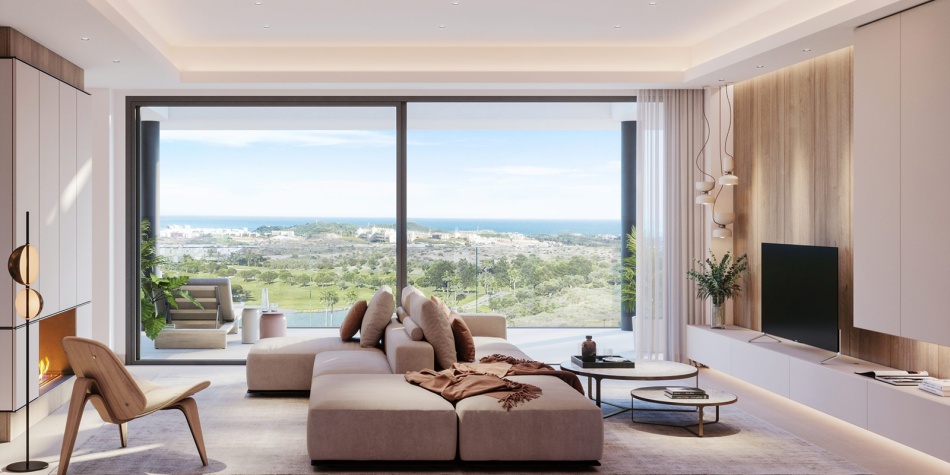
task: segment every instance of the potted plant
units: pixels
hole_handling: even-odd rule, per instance
[[[637,244],[636,237],[636,228],[631,226],[631,231],[627,236],[626,247],[630,254],[629,256],[622,259],[621,276],[621,302],[624,310],[632,313],[636,311],[636,263],[637,255],[636,248]]]
[[[204,307],[192,297],[188,291],[179,288],[188,283],[190,276],[160,277],[157,273],[160,267],[168,263],[167,258],[158,254],[156,247],[156,236],[149,237],[150,224],[148,220],[143,220],[140,225],[141,240],[140,257],[140,315],[142,326],[148,338],[154,340],[167,323],[166,312],[159,312],[160,308],[179,308],[176,298],[181,297],[193,303],[199,308]]]
[[[725,328],[725,303],[727,299],[737,297],[741,290],[739,280],[748,270],[747,255],[743,254],[733,261],[730,252],[726,252],[721,261],[717,261],[716,257],[710,250],[710,256],[704,262],[696,259],[696,264],[700,265],[700,270],[688,269],[688,278],[698,284],[697,294],[700,299],[710,298],[713,306],[712,311],[712,328]]]

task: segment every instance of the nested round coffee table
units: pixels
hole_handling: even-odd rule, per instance
[[[718,423],[720,414],[719,407],[737,402],[737,395],[717,390],[704,390],[709,398],[671,398],[665,395],[666,387],[646,387],[631,390],[631,407],[634,399],[657,404],[679,406],[690,406],[698,408],[698,424],[679,425],[635,420],[635,410],[631,408],[631,418],[632,422],[677,427],[681,427],[702,438],[704,425]],[[716,410],[716,419],[707,423],[704,419],[704,407],[714,406]],[[693,426],[698,426],[698,433],[691,430]]]
[[[599,408],[602,404],[601,397],[601,383],[603,379],[648,381],[657,380],[675,380],[696,377],[695,386],[698,386],[698,368],[690,365],[676,362],[653,360],[639,360],[634,360],[635,368],[586,368],[576,365],[570,359],[559,364],[562,369],[588,378],[588,397],[594,400]],[[631,410],[631,408],[624,407],[609,403],[604,403],[620,409],[604,416],[606,418]],[[596,392],[591,390],[592,380],[596,382]]]

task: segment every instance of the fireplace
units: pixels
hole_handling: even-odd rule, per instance
[[[44,394],[67,379],[66,376],[73,374],[61,343],[64,337],[76,335],[76,310],[72,309],[44,319],[39,322],[38,374],[39,394]]]

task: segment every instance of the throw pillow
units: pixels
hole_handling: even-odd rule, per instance
[[[375,347],[380,340],[385,329],[391,320],[394,309],[394,297],[389,286],[383,285],[374,295],[368,304],[367,310],[362,322],[360,332],[360,347],[367,348]]]
[[[436,296],[431,296],[430,300],[437,305],[440,310],[442,314],[446,319],[450,319],[452,312],[448,306],[443,300]]]
[[[475,362],[476,350],[473,336],[468,326],[458,313],[453,312],[451,315],[451,326],[453,333],[458,360],[465,362]]]
[[[424,338],[424,333],[421,327],[420,327],[414,322],[412,318],[407,316],[403,321],[404,327],[411,340],[418,341],[422,341]]]
[[[413,298],[418,297],[425,298],[424,293],[418,289],[411,285],[407,285],[403,290],[401,294],[401,305],[407,314],[411,316],[411,302]],[[404,322],[404,316],[396,315],[400,322]]]
[[[445,318],[437,305],[430,300],[421,298],[414,298],[411,302],[410,318],[422,328],[425,340],[433,347],[437,369],[449,369],[457,360],[454,337],[449,321]]]
[[[347,341],[353,338],[361,328],[362,322],[368,306],[366,300],[360,300],[351,306],[340,327],[340,333],[342,341]]]

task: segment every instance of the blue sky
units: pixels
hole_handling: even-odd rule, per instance
[[[382,131],[168,130],[162,131],[161,154],[161,214],[166,215],[247,216],[313,216],[386,217],[395,215],[395,131]],[[445,218],[620,219],[620,131],[590,130],[464,130],[409,131],[408,194],[409,217]]]

